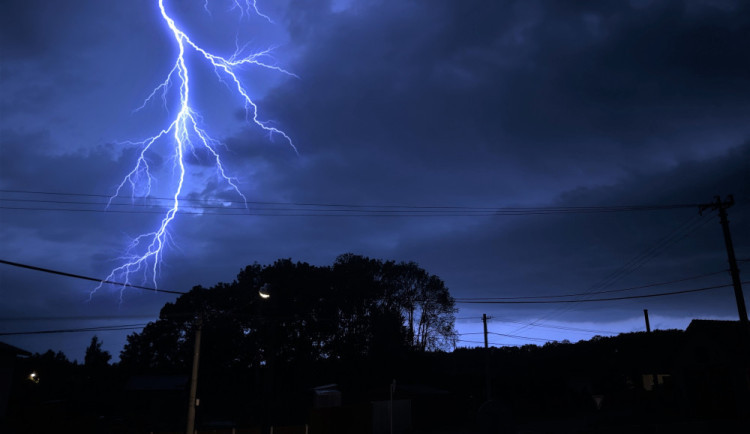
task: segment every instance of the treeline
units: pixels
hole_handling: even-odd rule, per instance
[[[133,378],[147,375],[153,378],[190,375],[197,331],[201,328],[199,391],[202,419],[240,418],[240,424],[258,424],[280,419],[303,423],[311,387],[329,383],[341,384],[349,400],[364,396],[373,385],[389,382],[412,354],[454,349],[457,338],[455,327],[455,303],[443,281],[412,262],[385,261],[352,254],[343,254],[331,266],[317,266],[282,258],[269,265],[254,264],[243,268],[232,283],[219,283],[209,288],[197,286],[161,309],[158,320],[150,323],[140,332],[129,335],[118,364],[96,373],[100,391],[120,388],[128,393],[97,398],[90,404],[104,414],[114,415],[128,408],[127,396],[139,395]],[[53,358],[66,380],[65,386],[23,384],[42,401],[70,386],[71,391],[84,377],[92,375],[88,367],[68,363],[60,353]],[[94,342],[91,358],[109,358]],[[30,358],[28,364],[46,363],[48,356]],[[165,413],[164,418],[182,421],[182,417]],[[248,414],[247,408],[260,409]]]
[[[83,364],[72,363],[61,353],[46,352],[20,361],[9,409],[9,423],[20,432],[40,432],[57,429],[136,432],[184,430],[188,380],[191,370],[197,329],[201,329],[198,426],[226,420],[239,427],[304,424],[309,419],[314,387],[336,383],[344,408],[389,398],[392,389],[401,397],[412,399],[415,420],[440,426],[464,426],[475,421],[481,405],[487,400],[485,366],[489,356],[492,397],[517,418],[555,417],[592,409],[594,395],[623,396],[643,388],[631,387],[644,374],[666,372],[682,343],[684,331],[622,334],[616,337],[596,337],[588,341],[489,349],[455,349],[455,303],[443,281],[412,262],[386,261],[348,254],[339,256],[331,266],[317,266],[285,259],[266,265],[253,264],[242,270],[234,281],[207,288],[197,287],[163,307],[157,320],[129,336],[116,365],[96,338],[91,342]],[[38,383],[27,376],[36,371]],[[435,411],[441,404],[446,411]]]
[[[389,398],[390,385],[396,380],[396,397],[413,399],[412,416],[426,429],[450,426],[473,426],[486,400],[485,363],[489,352],[492,398],[504,408],[508,424],[519,424],[525,421],[563,418],[592,417],[598,414],[595,396],[606,396],[606,406],[632,408],[636,405],[646,405],[658,395],[647,395],[640,383],[644,375],[667,373],[684,342],[685,332],[677,330],[621,334],[577,342],[484,349],[460,348],[452,352],[407,351],[400,353],[362,356],[349,360],[322,360],[296,364],[278,361],[246,369],[217,370],[201,363],[198,391],[201,402],[198,418],[199,424],[208,425],[213,421],[230,420],[238,426],[287,425],[304,424],[309,416],[313,387],[335,382],[342,393],[342,406],[347,407]],[[175,402],[171,409],[151,413],[143,398],[160,391],[132,391],[132,379],[139,375],[123,363],[109,365],[101,363],[106,357],[93,341],[87,352],[89,363],[73,364],[63,354],[50,352],[24,360],[22,371],[35,370],[42,379],[37,385],[24,378],[18,378],[12,403],[16,418],[25,419],[21,424],[41,429],[67,423],[71,426],[104,427],[118,426],[134,432],[148,428],[158,430],[179,429],[184,422],[187,388],[175,394],[158,396]],[[227,359],[231,353],[211,354],[207,345],[200,360]],[[183,385],[187,385],[189,369],[171,371],[183,375]],[[435,411],[436,405],[443,405],[444,411]]]

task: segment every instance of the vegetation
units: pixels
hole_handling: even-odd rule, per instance
[[[197,287],[162,308],[159,320],[130,336],[121,354],[121,364],[135,371],[169,372],[184,369],[191,363],[194,331],[200,318],[205,336],[203,353],[209,367],[224,370],[255,368],[269,363],[302,364],[324,361],[344,361],[408,351],[429,351],[454,348],[457,336],[454,327],[455,303],[441,279],[428,273],[413,262],[405,263],[386,262],[346,253],[338,257],[331,267],[320,267],[284,259],[267,266],[253,265],[244,268],[232,284],[220,283],[209,289]],[[271,295],[266,300],[258,295],[261,290]]]

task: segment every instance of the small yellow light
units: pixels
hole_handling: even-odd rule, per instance
[[[28,379],[33,382],[38,384],[39,382],[39,378],[38,374],[34,371],[29,374]]]

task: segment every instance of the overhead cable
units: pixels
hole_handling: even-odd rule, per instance
[[[456,303],[467,304],[547,304],[570,303],[600,302],[648,298],[674,295],[699,292],[734,286],[731,284],[719,285],[701,288],[677,291],[649,294],[629,296],[605,298],[593,299],[559,300],[529,300],[525,301],[517,300],[471,300],[465,301],[456,299]],[[743,281],[742,284],[750,283],[750,281]]]
[[[87,276],[76,274],[30,265],[0,259],[0,264],[4,264],[21,268],[69,277],[74,278],[96,282],[104,284],[110,284],[119,286],[170,294],[186,294],[186,292],[153,288],[144,286],[129,284],[131,283],[117,282],[104,279],[99,279]]]

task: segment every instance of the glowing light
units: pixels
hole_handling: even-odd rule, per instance
[[[191,104],[191,71],[186,60],[186,54],[190,51],[198,55],[213,69],[219,80],[235,91],[244,101],[247,120],[272,136],[281,136],[296,153],[297,149],[289,136],[283,131],[259,119],[258,108],[238,75],[241,70],[248,67],[258,67],[297,77],[284,69],[266,62],[270,57],[270,49],[248,54],[245,53],[245,47],[238,47],[230,57],[218,56],[198,45],[175,21],[170,15],[162,0],[158,0],[160,15],[174,39],[178,52],[173,65],[163,82],[157,85],[137,110],[143,109],[158,96],[166,104],[168,93],[175,88],[179,96],[178,109],[169,124],[157,133],[141,141],[128,143],[140,148],[134,167],[125,176],[108,203],[129,189],[131,198],[138,196],[149,197],[155,182],[149,162],[155,146],[158,142],[169,141],[172,146],[173,171],[176,181],[170,195],[171,204],[154,231],[142,234],[134,238],[121,258],[122,264],[112,270],[105,280],[124,282],[119,295],[121,300],[124,290],[136,276],[145,281],[150,280],[154,287],[158,287],[157,280],[166,247],[171,241],[169,229],[180,209],[180,201],[189,167],[186,158],[188,152],[197,157],[198,150],[203,150],[213,163],[218,176],[246,202],[246,198],[240,190],[236,179],[229,176],[217,149],[221,143],[210,135],[201,125],[201,118]],[[239,0],[231,0],[233,9],[238,9],[240,18],[252,12],[270,22],[270,18],[259,11],[255,0],[245,0],[243,5]],[[91,292],[90,297],[100,288],[101,284]],[[203,6],[208,12],[208,1]]]
[[[265,284],[260,288],[259,293],[260,297],[264,299],[266,299],[270,298],[270,293],[268,292],[269,286],[268,284]]]

